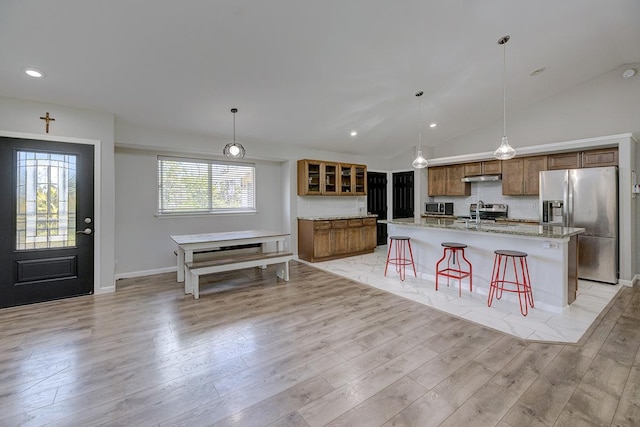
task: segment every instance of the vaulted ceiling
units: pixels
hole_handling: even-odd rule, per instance
[[[516,111],[627,63],[640,62],[640,0],[542,0],[532,1],[494,0],[333,0],[311,1],[289,0],[187,0],[183,1],[121,0],[100,1],[62,0],[43,2],[24,0],[0,0],[0,95],[115,113],[116,119],[151,127],[231,139],[233,132],[232,106],[237,108],[236,135],[238,142],[293,145],[349,153],[374,153],[384,158],[418,144],[418,102],[414,94],[422,89],[422,144],[435,146],[502,118],[503,48],[496,43],[504,34],[512,36],[506,47],[507,111]],[[36,81],[21,72],[28,66],[38,68],[47,76]],[[545,68],[541,74],[532,76],[534,70]],[[435,129],[427,127],[432,121],[439,124]]]

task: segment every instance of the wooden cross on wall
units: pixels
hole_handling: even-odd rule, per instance
[[[40,119],[45,120],[46,124],[46,128],[45,128],[47,135],[49,132],[50,121],[55,121],[55,118],[50,117],[50,113],[46,111],[46,115],[44,117],[40,117]]]

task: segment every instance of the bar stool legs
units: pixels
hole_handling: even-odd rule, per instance
[[[411,265],[414,272],[414,276],[417,276],[411,247],[410,238],[406,236],[390,236],[389,245],[386,262],[384,273],[386,277],[389,264],[392,264],[396,266],[396,272],[398,272],[402,281],[404,281],[406,276],[405,268],[407,265]],[[406,253],[407,247],[409,252],[409,258],[407,258]],[[394,253],[392,257],[392,249],[394,249]]]
[[[461,282],[463,278],[469,277],[469,289],[472,293],[472,264],[466,259],[464,249],[468,246],[465,244],[450,242],[445,242],[441,244],[444,248],[443,256],[436,264],[436,280],[435,289],[438,290],[438,285],[439,277],[442,276],[447,277],[447,286],[449,286],[449,278],[459,279],[459,296],[461,296]],[[460,263],[461,258],[467,265],[468,270],[464,270]],[[440,264],[447,258],[447,263],[446,268],[440,268]]]
[[[529,307],[534,308],[534,303],[527,261],[527,254],[523,252],[507,250],[495,250],[494,262],[487,304],[491,307],[494,297],[500,300],[504,291],[509,292],[517,293],[519,301],[521,314],[525,317],[528,313]],[[514,280],[506,280],[506,275],[510,260],[513,267]],[[516,286],[509,288],[505,288],[505,284]]]

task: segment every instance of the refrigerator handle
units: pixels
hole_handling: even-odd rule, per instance
[[[573,227],[573,190],[571,171],[568,171],[567,176],[567,181],[564,187],[565,194],[564,195],[564,200],[565,208],[563,209],[563,213],[565,217],[563,221],[566,227]]]

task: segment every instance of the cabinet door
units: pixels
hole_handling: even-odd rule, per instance
[[[429,167],[427,173],[428,171],[428,196],[441,196],[446,194],[447,176],[447,166],[437,166],[435,167]]]
[[[332,220],[331,223],[331,241],[332,247],[329,255],[335,255],[344,254],[349,252],[348,239],[348,235],[347,220]]]
[[[522,195],[524,190],[523,186],[524,174],[523,163],[524,163],[522,158],[515,159],[507,160],[502,162],[502,195]]]
[[[376,225],[368,225],[364,224],[366,225],[362,228],[362,240],[363,238],[362,246],[363,250],[374,250],[376,246],[377,242],[377,229]]]
[[[322,166],[322,162],[318,161],[308,160],[298,160],[298,195],[318,195],[322,194]]]
[[[338,195],[338,163],[323,162],[322,166],[324,187],[323,194],[326,195]]]
[[[502,171],[502,164],[500,160],[493,160],[491,161],[486,161],[482,162],[482,173],[485,174],[500,174]]]
[[[581,168],[580,153],[578,152],[571,152],[569,153],[551,154],[547,156],[548,160],[547,169],[550,170],[579,168]]]
[[[339,179],[340,181],[339,194],[344,195],[353,195],[352,182],[353,169],[352,165],[348,164],[339,164],[339,168],[340,174]]]
[[[367,168],[363,165],[354,165],[352,171],[353,169],[353,182],[352,189],[354,194],[359,196],[367,194],[367,177],[366,172]]]
[[[473,162],[475,163],[470,163],[464,164],[464,172],[465,176],[474,176],[481,175],[482,173],[482,163],[480,162]]]
[[[348,220],[348,227],[347,231],[349,252],[352,253],[356,253],[362,251],[364,248],[362,232],[363,232],[362,221],[363,220],[359,219],[354,220]]]
[[[464,164],[447,166],[446,195],[455,196],[466,196],[470,195],[470,183],[463,182],[461,181],[464,176]]]
[[[523,158],[523,195],[539,195],[539,172],[542,171],[547,170],[547,156],[536,156],[534,157],[527,157]]]
[[[314,254],[315,259],[331,256],[332,254],[331,229],[322,229],[320,230],[315,230],[313,238]]]
[[[582,152],[582,168],[594,167],[615,166],[619,165],[618,164],[618,149],[614,147],[615,148],[593,150]]]

